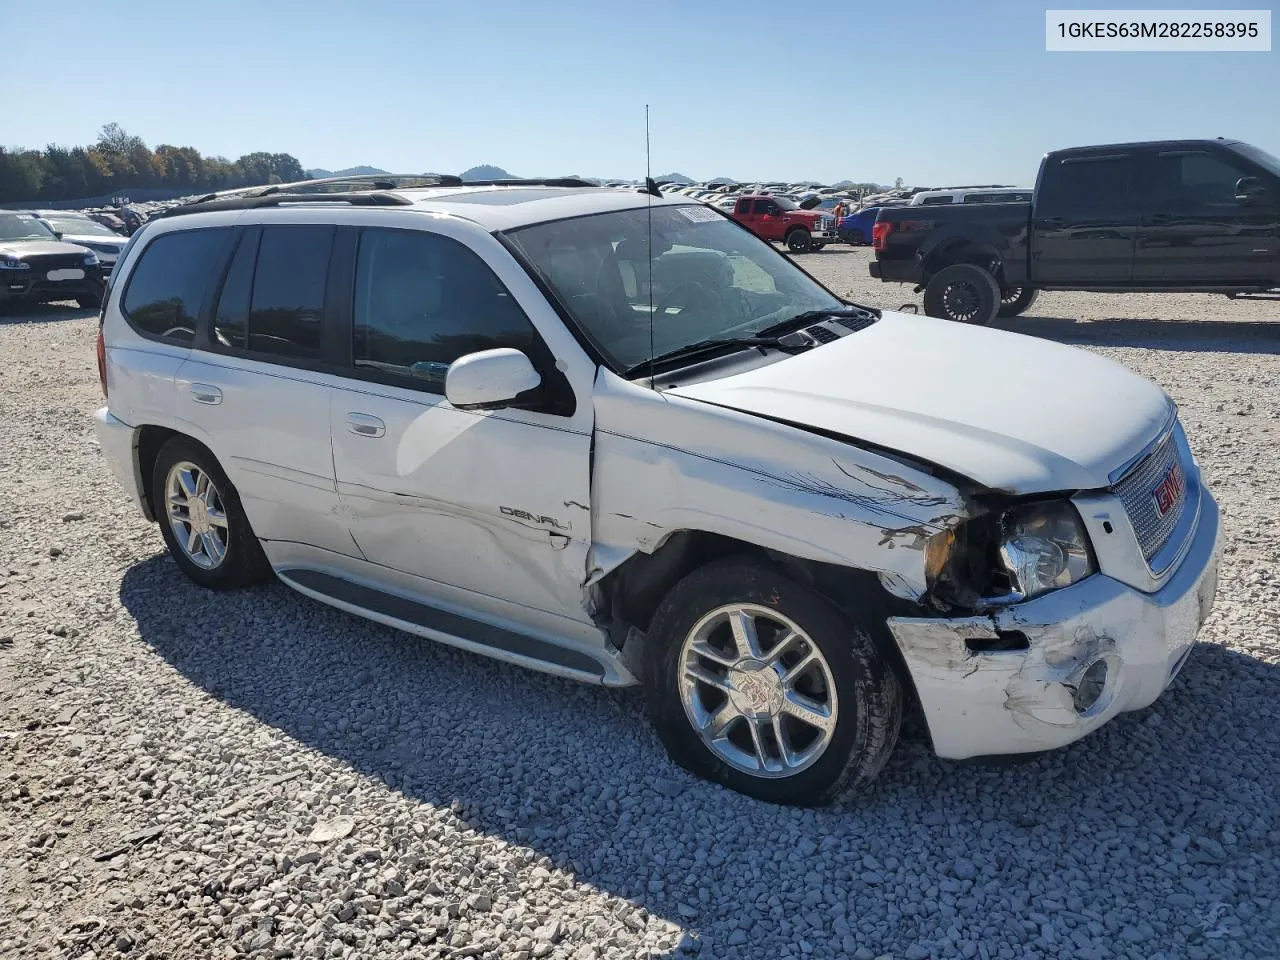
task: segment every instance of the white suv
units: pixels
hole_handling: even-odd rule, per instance
[[[857,307],[839,299],[763,241],[705,204],[613,189],[538,184],[463,186],[445,181],[424,188],[204,199],[145,226],[120,258],[105,307],[98,351],[108,403],[95,417],[102,449],[186,573],[205,588],[232,588],[273,575],[310,597],[407,631],[551,673],[612,686],[644,682],[654,724],[674,759],[689,769],[761,799],[825,803],[871,782],[894,747],[905,699],[918,699],[936,753],[949,758],[1034,752],[1062,745],[1158,698],[1182,665],[1214,598],[1220,521],[1169,399],[1156,385],[1099,356],[1029,337]]]

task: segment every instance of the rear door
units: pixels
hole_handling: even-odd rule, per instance
[[[1236,199],[1236,183],[1245,176],[1256,176],[1261,172],[1233,153],[1208,147],[1154,151],[1143,157],[1142,217],[1137,243],[1135,278],[1143,283],[1158,284],[1249,285],[1266,283],[1274,273],[1277,254],[1276,201],[1260,204]]]
[[[1138,214],[1135,180],[1137,171],[1136,155],[1130,150],[1103,155],[1071,156],[1046,160],[1033,209],[1032,275],[1037,285],[1090,287],[1121,286],[1132,281]]]
[[[197,334],[196,347],[176,373],[176,401],[235,484],[255,533],[263,540],[295,542],[349,555],[355,551],[336,497],[328,414],[333,375],[332,299],[328,292],[336,230],[327,224],[267,224],[241,230],[208,326]]]

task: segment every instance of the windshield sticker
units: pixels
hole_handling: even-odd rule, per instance
[[[713,209],[704,205],[696,206],[683,206],[678,208],[681,213],[689,220],[696,223],[713,221],[721,219],[721,215]]]

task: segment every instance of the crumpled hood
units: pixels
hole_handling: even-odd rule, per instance
[[[82,247],[71,243],[57,241],[12,241],[8,242],[0,241],[0,253],[22,259],[32,256],[59,255],[65,255],[88,252]]]
[[[810,351],[727,377],[673,388],[673,394],[830,432],[880,446],[950,469],[990,488],[1019,494],[1107,487],[1109,473],[1127,462],[1158,434],[1171,414],[1172,402],[1159,386],[1117,363],[1087,351],[1034,337],[924,317],[885,312],[878,323]]]

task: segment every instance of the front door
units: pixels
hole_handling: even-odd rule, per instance
[[[1146,158],[1144,207],[1137,242],[1134,278],[1147,283],[1165,285],[1242,285],[1265,284],[1274,275],[1277,256],[1277,210],[1275,200],[1259,204],[1236,198],[1238,180],[1258,173],[1235,155],[1207,148],[1160,151]]]
[[[458,238],[448,236],[448,223],[435,225],[440,232],[365,227],[358,237],[351,322],[354,377],[331,395],[330,422],[337,484],[355,542],[368,561],[452,588],[441,595],[493,610],[495,599],[517,618],[522,607],[582,620],[590,526],[590,459],[592,416],[589,388],[575,403],[572,389],[528,314],[543,311],[543,324],[555,319],[550,307],[495,240],[488,262]],[[567,403],[553,413],[522,410],[464,411],[450,405],[442,394],[449,364],[463,355],[500,346],[523,350],[543,372],[544,388],[566,390]],[[518,287],[528,311],[511,291]]]
[[[1132,280],[1134,249],[1138,215],[1134,191],[1135,159],[1131,152],[1096,156],[1072,156],[1050,162],[1044,169],[1033,212],[1032,275],[1040,285],[1073,287],[1123,286]]]

